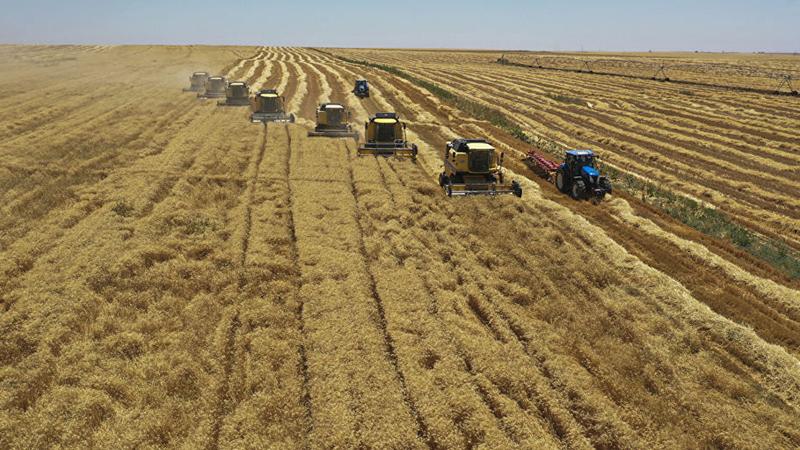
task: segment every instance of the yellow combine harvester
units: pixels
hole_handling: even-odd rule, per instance
[[[194,72],[189,79],[190,81],[190,87],[183,89],[183,92],[202,92],[205,88],[206,83],[210,75],[208,72]]]
[[[225,100],[219,101],[217,106],[249,106],[250,102],[250,89],[246,81],[238,81],[229,83],[226,89],[226,96]]]
[[[456,139],[447,144],[443,155],[444,163],[444,170],[439,177],[439,183],[444,189],[448,196],[461,195],[486,195],[513,194],[521,198],[522,189],[518,181],[513,181],[509,184],[505,184],[502,165],[503,161],[503,154],[498,155],[494,147],[486,141],[481,139]]]
[[[419,150],[416,145],[407,143],[405,132],[407,126],[400,121],[398,115],[392,112],[386,112],[382,113],[378,113],[369,120],[365,125],[365,143],[358,148],[358,156],[373,155],[407,157],[415,159]]]
[[[295,118],[294,114],[286,114],[284,107],[285,99],[279,96],[276,90],[272,89],[261,89],[255,96],[252,101],[252,107],[253,113],[250,120],[254,123],[262,122],[263,123],[272,122],[295,123]]]
[[[226,97],[226,91],[228,84],[227,78],[220,76],[214,76],[207,79],[203,92],[198,93],[197,97],[202,99],[217,98],[221,98]]]
[[[350,117],[350,113],[343,105],[336,103],[324,103],[319,106],[316,112],[317,125],[314,130],[308,132],[308,136],[313,137],[351,137],[358,140],[358,132],[353,131],[351,125],[347,122]]]

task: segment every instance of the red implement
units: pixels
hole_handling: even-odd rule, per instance
[[[554,179],[555,174],[559,167],[559,164],[549,159],[543,155],[532,150],[528,152],[528,153],[525,159],[534,169],[539,171],[541,175],[550,180]]]

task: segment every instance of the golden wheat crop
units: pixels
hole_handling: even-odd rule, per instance
[[[577,147],[595,148],[610,162],[733,213],[741,221],[765,233],[786,238],[795,246],[800,245],[800,205],[797,201],[796,170],[799,164],[797,126],[800,121],[800,108],[795,98],[715,89],[706,89],[639,80],[613,78],[597,75],[542,71],[489,64],[497,55],[475,52],[443,52],[371,50],[336,50],[338,54],[354,59],[394,65],[483,104],[499,109],[521,124],[526,131]],[[774,67],[775,61],[758,57],[739,56],[739,62],[760,67]],[[798,69],[796,58],[778,57],[783,65]]]
[[[470,117],[403,79],[307,49],[224,47],[1,47],[0,130],[0,448],[90,447],[287,448],[619,448],[666,447],[790,448],[800,446],[800,294],[796,284],[724,245],[702,236],[630,199],[616,198],[598,207],[574,203],[514,165],[507,175],[523,182],[524,197],[447,199],[436,184],[441,147],[448,138],[485,136],[510,155],[523,150],[504,130]],[[454,76],[446,68],[453,56],[441,52],[341,50],[342,54],[408,67],[419,63],[419,75],[516,115],[534,130],[583,144],[603,129],[630,152],[605,148],[619,163],[650,177],[667,149],[680,160],[664,168],[662,179],[701,197],[706,190],[731,197],[720,206],[767,219],[763,227],[777,231],[797,219],[767,205],[793,205],[780,164],[791,160],[796,136],[785,120],[771,123],[771,135],[755,133],[773,106],[795,111],[774,98],[754,99],[752,111],[734,107],[732,95],[697,93],[710,112],[701,120],[673,91],[659,91],[656,99],[634,99],[630,82],[598,82],[595,95],[585,81],[483,65],[473,53],[463,57],[469,70]],[[409,125],[409,138],[421,148],[417,162],[357,157],[353,140],[307,138],[316,103],[338,101],[350,107],[356,126],[379,110],[397,110]],[[221,108],[180,91],[189,73],[202,68],[282,92],[299,124],[251,125],[243,109]],[[702,177],[717,170],[759,178],[754,188],[724,180],[705,186]],[[557,105],[546,94],[574,87],[593,107]],[[373,96],[363,101],[348,95],[354,78],[369,77]],[[701,146],[725,155],[719,163],[691,151]],[[674,119],[660,119],[646,109],[671,109]],[[735,131],[717,124],[727,116],[742,126]]]

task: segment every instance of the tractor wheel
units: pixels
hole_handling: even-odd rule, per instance
[[[514,195],[521,198],[522,194],[522,188],[518,181],[514,180],[511,185]]]
[[[600,187],[607,193],[610,194],[612,193],[612,185],[610,181],[606,178],[601,178],[599,182]]]
[[[574,200],[579,200],[585,197],[586,191],[584,183],[581,180],[572,184],[571,195]]]
[[[439,176],[439,183],[440,187],[444,187],[446,183],[446,177],[445,173],[441,173]]]
[[[559,191],[563,193],[568,193],[569,187],[567,183],[567,179],[563,171],[564,170],[559,169],[556,174],[556,186]]]

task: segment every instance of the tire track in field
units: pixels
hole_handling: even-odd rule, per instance
[[[556,400],[557,382],[540,365],[532,364],[542,378],[536,380],[533,402],[538,413],[547,424],[554,437],[571,448],[588,448],[591,444],[585,439],[586,432],[585,423],[581,423],[575,413],[564,407]],[[506,343],[507,334],[498,326],[498,316],[492,311],[487,309],[483,303],[491,298],[490,293],[484,293],[484,301],[472,297],[465,305],[473,312],[476,320],[483,326],[487,333],[487,338]],[[496,386],[490,374],[483,374],[475,368],[478,363],[466,348],[464,342],[457,338],[454,342],[459,356],[464,362],[475,383],[476,389],[482,397],[485,404],[498,416],[487,393],[476,381],[482,376],[491,385]],[[522,404],[523,399],[506,393],[502,395],[511,400],[527,415],[529,408]],[[450,326],[434,302],[432,309],[442,327],[446,329]],[[414,170],[418,175],[407,174],[410,179],[426,179],[428,174],[421,166],[416,165]],[[430,297],[435,301],[437,295],[427,278],[423,277],[423,283]],[[462,282],[469,280],[480,285],[480,277],[476,274],[468,275]],[[394,164],[389,164],[401,182],[404,177],[396,168]],[[435,253],[444,253],[447,249],[437,249]],[[479,264],[473,264],[474,270],[478,270]],[[457,218],[451,218],[457,222],[463,222]],[[465,248],[462,254],[469,254]]]
[[[385,308],[383,300],[378,292],[376,280],[374,275],[366,264],[365,269],[368,276],[369,284],[368,288],[378,312],[378,326],[383,336],[386,353],[400,385],[401,392],[404,402],[412,414],[418,428],[417,433],[419,438],[431,448],[434,448],[428,428],[421,415],[416,404],[410,395],[404,374],[399,365],[394,339],[388,329]],[[352,196],[355,201],[356,209],[355,213],[358,218],[361,214],[358,210],[358,197],[353,170],[352,163],[347,165],[348,180]],[[364,231],[361,221],[357,219],[356,221],[359,237],[359,250],[365,262],[369,262],[369,256],[364,239]],[[344,142],[347,151],[348,158],[351,162],[356,155],[348,140]]]
[[[236,356],[235,346],[238,331],[241,325],[237,309],[226,327],[223,355],[223,379],[220,385],[217,389],[215,406],[212,410],[212,421],[210,441],[206,448],[208,450],[219,450],[219,440],[222,424],[226,415],[232,410],[232,406],[228,404],[232,401],[229,394],[230,382]]]
[[[285,107],[287,113],[292,113],[296,115],[297,122],[305,126],[314,126],[314,121],[306,116],[306,112],[302,108],[309,93],[309,84],[307,74],[295,60],[295,54],[289,51],[284,52],[287,56],[286,65],[289,81],[286,87],[286,93],[285,95],[288,100]]]
[[[78,215],[72,215],[68,223],[63,223],[62,209],[55,208],[45,213],[49,216],[59,214],[40,226],[30,228],[7,246],[2,252],[9,258],[8,262],[12,267],[5,267],[4,273],[8,276],[15,273],[14,278],[18,277],[31,268],[41,256],[45,254],[58,244],[60,238],[106,204],[95,196],[81,201],[66,211],[80,212]],[[118,168],[110,168],[106,170],[96,170],[92,167],[105,166],[119,166],[119,161],[124,155],[113,153],[88,160],[74,169],[57,174],[56,178],[50,181],[49,186],[55,186],[64,180],[78,176],[95,176],[102,180],[113,175],[120,175]],[[169,136],[173,130],[169,125],[173,123],[177,123],[194,111],[190,104],[183,108],[178,110],[178,117],[167,117],[175,115],[175,110],[167,109],[159,116],[155,118],[156,126],[147,128],[151,140],[156,136]],[[47,237],[36,236],[36,240],[44,243],[24,251],[22,249],[30,244],[26,238],[38,230],[45,232]],[[131,134],[123,142],[115,142],[116,147],[124,147],[137,140],[144,139],[140,134]],[[146,157],[152,157],[158,153],[139,154],[126,164],[130,167]],[[22,261],[12,255],[17,249],[25,255]],[[159,152],[168,147],[166,142]],[[196,116],[193,123],[197,122],[201,117]],[[167,122],[171,123],[165,127],[160,125]],[[45,166],[44,171],[48,171]]]
[[[588,425],[593,425],[590,423],[588,423]],[[626,434],[628,433],[625,433],[622,435]]]
[[[751,205],[749,210],[746,204],[735,208],[741,213],[749,217],[754,215],[746,211],[752,211],[754,206],[756,210],[764,211],[761,206]],[[771,235],[774,233],[769,229],[765,229],[763,225],[758,221],[748,219],[747,223],[757,229],[767,234]],[[758,198],[757,198],[749,194],[749,198],[758,204],[763,205],[766,204]],[[647,171],[640,168],[636,170],[645,173],[651,172],[649,168]],[[734,198],[740,197],[747,193],[738,193]],[[432,81],[436,82],[437,80],[441,81],[440,77],[438,78],[434,77]],[[729,186],[725,188],[730,192]],[[602,143],[594,142],[597,144],[603,145]],[[684,170],[689,170],[687,166]],[[718,188],[720,183],[716,183]],[[711,179],[707,177],[703,177],[706,179]],[[566,133],[569,134],[567,129]],[[550,126],[552,129],[552,124]]]
[[[222,351],[222,380],[217,390],[212,411],[212,419],[209,442],[206,450],[219,450],[221,429],[226,417],[235,409],[236,405],[231,395],[231,379],[237,356],[236,347],[237,336],[241,325],[240,318],[240,304],[238,301],[232,308],[230,323],[226,327],[226,337],[224,347]],[[251,156],[247,171],[252,173],[248,177],[246,196],[246,205],[244,210],[242,240],[239,255],[239,289],[241,290],[246,282],[244,270],[246,266],[252,226],[252,213],[261,165],[265,155],[268,142],[268,124],[264,124],[260,142],[256,147],[256,151]]]
[[[741,117],[734,111],[718,112],[720,105],[711,101],[707,102],[692,96],[689,102],[683,101],[683,97],[673,92],[669,97],[659,97],[652,99],[632,97],[631,91],[617,86],[604,86],[600,91],[595,84],[588,89],[580,90],[576,94],[592,97],[600,97],[603,101],[613,105],[619,105],[620,100],[637,108],[634,115],[627,113],[625,109],[617,106],[615,112],[636,118],[640,114],[655,118],[659,114],[664,117],[680,118],[689,132],[700,125],[706,127],[705,131],[713,134],[726,135],[737,140],[742,132],[747,134],[743,137],[756,136],[769,140],[769,143],[790,142],[792,138],[787,129],[773,128],[771,120],[758,117],[763,123],[757,127],[752,124],[752,118]],[[549,87],[561,90],[565,89],[574,90],[575,84],[565,86],[546,80],[534,80],[504,72],[494,71],[495,83],[497,76],[520,88],[530,96],[531,94],[542,95],[548,94],[543,88]],[[697,107],[702,107],[703,115],[697,115]],[[487,80],[492,79],[483,74],[480,78]],[[755,143],[755,148],[760,147],[761,143]]]
[[[387,350],[385,338],[379,326],[377,307],[370,291],[367,262],[362,257],[356,203],[349,180],[349,158],[343,141],[333,139],[307,139],[303,129],[295,125],[288,125],[293,139],[292,160],[293,206],[303,283],[301,295],[306,303],[303,312],[306,324],[308,369],[311,397],[314,404],[314,432],[310,439],[314,446],[337,445],[345,447],[369,446],[376,447],[420,447],[424,442],[418,438],[420,429],[412,412],[404,400],[400,383]],[[330,181],[318,180],[314,173],[329,174]],[[392,433],[374,432],[387,427],[392,427]],[[387,402],[395,406],[387,409]]]
[[[625,104],[637,106],[637,110],[630,112],[624,108],[617,107],[613,108],[614,118],[622,118],[639,123],[647,118],[649,128],[647,132],[658,133],[663,130],[678,134],[691,141],[690,145],[695,145],[699,142],[713,142],[720,155],[727,155],[728,149],[736,149],[731,156],[738,157],[748,155],[747,161],[761,160],[761,164],[772,165],[775,161],[770,158],[761,158],[764,153],[788,156],[787,152],[774,149],[762,143],[748,144],[746,139],[740,138],[744,133],[751,134],[755,129],[748,128],[745,124],[739,123],[735,124],[735,131],[731,129],[731,124],[724,125],[718,122],[716,126],[704,129],[697,125],[706,125],[705,116],[700,117],[695,110],[694,117],[684,114],[679,121],[671,110],[661,110],[661,117],[650,112],[665,100],[659,99],[655,100],[632,98],[623,91],[612,91],[613,97],[608,97],[609,91],[598,92],[596,90],[585,92],[574,92],[570,94],[592,99],[601,98],[603,102],[616,106],[615,99],[624,99]],[[552,107],[556,100],[551,98],[555,94],[542,90],[548,86],[544,83],[533,84],[520,79],[511,77],[501,72],[458,74],[465,80],[472,86],[490,86],[506,88],[500,91],[512,101],[522,98],[524,103],[537,107]],[[579,112],[579,114],[598,116],[609,108],[592,109]],[[773,133],[769,135],[767,144],[778,144],[780,136]],[[444,72],[431,69],[431,73],[441,76]],[[631,123],[621,125],[630,127]],[[540,96],[548,97],[539,100]],[[611,120],[606,116],[605,121]],[[515,96],[508,96],[511,92]],[[708,114],[704,109],[703,114]]]
[[[364,103],[360,104],[371,114],[380,109],[391,109],[391,105],[382,99],[379,89],[373,89],[373,96],[369,102]],[[470,436],[470,433],[463,429],[460,430],[464,436]],[[490,403],[488,401],[484,401],[486,406],[491,409]],[[344,79],[339,76],[340,84],[344,84]],[[471,364],[469,364],[468,360],[464,360],[466,365],[471,368]],[[373,86],[375,86],[376,77],[372,77],[371,80],[373,80]],[[397,358],[395,352],[395,356],[393,358],[395,362]],[[402,183],[403,177],[398,176]],[[385,322],[385,312],[382,316]],[[475,388],[477,392],[478,390],[477,384]],[[384,177],[384,181],[385,177],[383,173],[380,174]],[[503,427],[499,427],[499,429],[503,429]],[[376,83],[379,85],[382,83]],[[419,408],[415,408],[416,411]],[[418,169],[420,167],[417,165]],[[428,178],[427,176],[424,178]],[[562,421],[565,419],[561,419]],[[428,442],[430,443],[430,439]],[[374,276],[373,281],[374,283]]]
[[[300,337],[299,350],[303,394],[301,400],[305,409],[307,425],[304,445],[309,446],[308,440],[310,435],[314,432],[313,405],[311,400],[308,364],[305,341],[308,339],[305,322],[305,303],[302,296],[298,296],[298,304],[294,313],[299,326]],[[286,160],[284,173],[286,174],[285,182],[287,187],[287,204],[288,218],[291,240],[291,256],[296,272],[301,274],[299,251],[297,247],[297,239],[294,215],[294,196],[292,188],[293,172],[292,174],[291,156],[293,152],[292,140],[288,124],[284,124],[284,131],[286,135],[288,152]]]
[[[639,125],[621,124],[608,114],[595,111],[578,111],[569,106],[547,112],[569,123],[576,123],[578,118],[582,118],[582,128],[597,132],[598,136],[609,133],[620,142],[636,145],[646,153],[637,155],[640,160],[653,153],[671,155],[674,161],[669,164],[681,164],[681,170],[687,171],[691,168],[703,167],[707,174],[725,172],[727,179],[760,178],[770,182],[782,182],[783,178],[766,173],[762,170],[750,170],[739,165],[730,165],[730,158],[721,158],[704,157],[698,142],[690,142],[685,139],[677,141],[678,147],[665,147],[663,141],[667,136],[658,142],[652,138],[645,136],[645,132],[639,129]],[[483,85],[482,92],[491,93],[495,99],[503,99],[512,117],[524,116],[527,112],[511,105],[521,104],[531,108],[536,107],[531,101],[511,96],[508,92],[492,87],[490,83],[483,83],[475,76],[467,74],[445,74],[439,71],[433,80],[443,82],[447,85],[461,88],[465,86]],[[486,102],[483,96],[468,95]],[[753,164],[759,162],[751,159],[748,163]],[[675,144],[676,140],[673,136],[670,142]],[[661,127],[654,127],[656,134]],[[702,179],[709,179],[708,175]],[[770,161],[765,164],[774,164]]]
[[[527,408],[516,398],[503,394],[498,386],[490,379],[485,377],[475,369],[475,362],[465,349],[462,342],[453,338],[450,343],[458,360],[469,375],[471,388],[479,397],[484,406],[494,417],[497,429],[503,431],[508,439],[518,446],[525,441],[529,446],[532,439],[536,441],[535,447],[550,447],[556,445],[553,441],[541,442],[542,434],[546,433],[547,425],[530,416]],[[414,200],[414,193],[419,191],[426,182],[414,181],[410,184],[405,178],[412,180],[428,180],[426,175],[414,177],[413,173],[401,172],[397,167],[406,167],[405,162],[387,160],[386,165],[392,175],[392,180],[396,180],[402,188],[392,189],[397,185],[393,183],[384,183],[390,192],[397,190],[400,197],[416,205],[425,204]],[[426,277],[422,276],[418,278],[430,300],[430,305],[427,310],[435,319],[438,327],[447,333],[448,326],[437,304],[437,295],[430,282]],[[563,420],[556,423],[550,422],[550,433],[554,440],[563,440],[565,436],[564,430],[559,425]],[[475,444],[477,436],[460,423],[455,423],[470,443]],[[539,411],[545,422],[556,413],[552,410],[541,407]],[[435,207],[427,210],[424,215],[448,214]],[[426,173],[420,167],[416,166],[411,172]],[[516,410],[510,411],[508,401],[514,402],[511,408]],[[428,244],[420,242],[421,247],[428,247]],[[441,249],[433,252],[437,254],[445,250]],[[382,178],[387,179],[386,175],[382,173]],[[494,394],[490,395],[490,389]]]
[[[663,253],[657,258],[655,249],[659,246],[651,242],[652,238],[648,237],[637,239],[638,234],[627,232],[623,233],[626,237],[620,238],[619,222],[612,219],[610,213],[587,207],[568,202],[558,194],[547,196],[565,206],[579,209],[581,213],[591,218],[594,222],[602,224],[603,228],[632,251],[647,261],[651,261],[668,273],[674,274],[671,268],[681,260],[687,259],[687,255],[683,255],[682,251]],[[739,301],[729,302],[735,299],[753,299],[764,298],[760,294],[753,295],[750,288],[739,287],[740,283],[735,280],[731,280],[727,275],[720,274],[723,281],[709,282],[698,280],[695,276],[694,271],[690,270],[678,278],[684,283],[707,304],[716,305],[715,309],[739,321],[743,320],[751,315],[741,315],[729,306],[743,302]],[[790,337],[797,333],[787,331],[795,326],[790,323],[789,318],[781,318],[780,310],[775,311],[775,305],[760,304],[756,301],[755,309],[765,308],[764,312],[757,315],[772,318],[758,325],[752,320],[745,321],[752,326],[756,326],[760,333],[771,341],[781,344],[790,344],[798,339]],[[545,183],[522,164],[511,162],[510,166],[518,173],[528,174],[529,178],[544,188],[552,188],[549,184]],[[730,299],[726,303],[719,299],[717,289],[709,289],[710,286],[728,286],[731,290],[731,294],[725,296]],[[696,261],[686,262],[685,266],[690,268],[696,266]],[[644,246],[631,248],[632,242],[641,242]],[[679,261],[671,263],[664,263],[672,259]],[[643,248],[651,248],[643,254]],[[732,292],[738,289],[742,289],[737,294]],[[404,86],[401,82],[397,86]],[[727,305],[720,309],[723,304]]]
[[[96,99],[107,97],[115,98],[123,88],[132,83],[137,91],[136,97],[145,97],[149,95],[149,87],[141,84],[141,72],[170,70],[167,66],[153,64],[153,68],[137,66],[133,72],[128,65],[115,65],[111,67],[122,67],[110,72],[105,68],[99,71],[95,78],[86,79],[83,75],[79,79],[69,79],[64,82],[76,84],[75,88],[70,88],[70,92],[77,90],[83,92],[82,97],[88,97],[87,101],[61,113],[60,116],[66,116],[73,121],[58,120],[48,124],[49,120],[44,120],[32,130],[28,130],[28,134],[36,133],[47,125],[49,133],[61,129],[69,129],[78,124],[84,126],[86,119],[86,114],[71,115],[70,113],[78,111],[85,106],[94,105]],[[47,96],[36,96],[32,99],[27,99],[28,103],[57,102],[68,84],[64,87],[60,88],[49,83],[45,91],[54,94]],[[28,105],[17,105],[12,109],[29,109]],[[7,141],[20,135],[15,131],[14,135],[1,141]],[[34,116],[40,116],[38,112],[32,111],[27,114]],[[86,90],[86,86],[93,86],[96,88]],[[172,63],[177,67],[182,67],[182,64]],[[130,95],[129,91],[125,90],[124,95]],[[137,102],[129,102],[129,106]],[[97,115],[104,114],[101,110]],[[109,85],[109,81],[114,84]],[[26,97],[30,97],[29,93]]]
[[[118,175],[121,170],[116,168],[105,170],[96,170],[91,168],[99,165],[120,166],[119,160],[122,156],[114,154],[112,160],[106,161],[104,157],[99,160],[90,160],[74,169],[61,174],[51,181],[48,186],[54,186],[63,180],[82,175],[91,174],[101,179],[104,179],[112,175]],[[30,266],[38,257],[41,254],[51,247],[51,245],[38,246],[35,253],[27,252],[26,260],[30,262],[25,265]],[[72,222],[64,231],[75,226],[82,220],[90,215],[93,211],[102,206],[102,202],[98,203],[91,203],[82,218]],[[13,241],[9,243],[3,252],[14,247],[15,243],[23,241],[28,234],[36,230],[35,226],[27,230]],[[159,153],[153,153],[136,158],[123,167],[129,167],[133,166],[147,157],[153,157]],[[141,138],[141,136],[136,136],[116,145],[119,147],[124,147],[135,140]],[[151,127],[152,132],[152,136],[156,136],[156,130],[164,132],[164,128],[160,126]],[[162,151],[167,148],[171,141],[178,138],[173,135],[158,152]],[[199,115],[193,119],[192,123],[199,123],[200,120],[206,120],[204,116]],[[182,113],[182,117],[190,114],[192,110],[188,109]],[[58,212],[57,208],[44,213],[48,215],[54,212]],[[166,110],[164,117],[168,116],[174,112]],[[166,134],[170,134],[171,130],[169,126],[166,127]],[[55,240],[51,239],[51,244],[55,245]],[[167,118],[163,121],[171,120]]]
[[[746,222],[755,229],[770,236],[775,234],[771,228],[764,227],[761,221],[756,221],[750,219],[753,215],[753,205],[751,205],[748,210],[747,204],[741,204],[735,208],[742,215],[747,217]],[[652,173],[652,169],[640,165],[632,164],[628,161],[625,165],[630,165],[637,167],[634,171],[641,173]],[[781,220],[780,217],[770,213],[773,220]],[[764,205],[764,202],[750,195],[749,197]],[[687,166],[683,169],[690,172],[692,172]],[[569,130],[565,129],[563,131],[569,135]],[[605,144],[597,142],[593,142],[602,146]],[[550,123],[549,127],[552,128],[556,126]],[[696,192],[697,195],[700,195],[700,192]],[[431,80],[436,82],[436,78]],[[729,202],[732,198],[728,198]],[[758,207],[754,209],[761,209]],[[706,177],[704,178],[708,179],[710,178]],[[765,211],[762,208],[761,211]]]
[[[83,250],[79,250],[75,243],[79,243],[84,239],[92,239],[91,235],[93,228],[98,234],[105,235],[113,231],[117,223],[117,218],[113,217],[107,207],[103,215],[93,216],[93,222],[86,225],[83,230],[77,230],[85,236],[75,236],[76,233],[58,243],[63,247],[60,255],[54,255],[52,264],[57,267],[59,260],[70,259],[70,254],[64,255],[63,249],[65,248],[77,258],[83,256],[82,260],[86,261],[86,255],[79,255],[87,252]],[[201,164],[204,158],[206,162],[216,156],[218,145],[213,145],[219,142],[212,142],[207,145],[199,152],[192,146],[178,146],[171,149],[173,154],[163,158],[168,163],[173,161],[180,162],[189,160],[193,161],[198,158],[200,152]],[[66,276],[70,283],[80,284],[84,281],[90,285],[86,288],[93,290],[103,297],[105,297],[105,302],[98,297],[97,304],[97,308],[108,311],[115,308],[124,307],[115,299],[113,293],[110,297],[108,292],[104,289],[100,291],[102,287],[90,278],[86,279],[81,273],[75,273],[71,276]],[[145,183],[139,183],[135,176],[114,181],[109,180],[97,189],[105,188],[106,190],[110,189],[116,192],[128,191],[129,188],[133,187],[136,194],[142,194],[150,191],[150,187]],[[104,262],[103,257],[114,257],[114,251],[119,249],[121,244],[113,238],[103,240],[104,244],[94,249],[97,250],[104,250],[101,256],[95,256],[90,260],[95,262],[95,264],[104,264],[113,265],[113,261],[108,259]],[[95,339],[83,337],[83,333],[78,333],[74,336],[65,336],[60,345],[67,349],[80,347],[85,350],[87,342],[93,349],[101,343]],[[148,402],[147,410],[140,406],[132,405],[137,402],[130,402],[119,406],[128,411],[132,411],[137,418],[141,413],[144,417],[153,416],[149,411],[158,411],[159,407],[164,407],[164,402],[154,399]],[[132,275],[127,275],[120,277],[110,276],[114,273],[113,270],[109,276],[110,278],[102,283],[114,285],[123,292],[128,286],[126,279]],[[146,234],[153,221],[147,219],[144,224],[136,220],[135,223],[140,227],[134,227],[130,230],[142,231]],[[154,246],[158,246],[158,243],[149,243],[139,239],[139,243],[144,245],[138,247],[140,251],[143,247]],[[185,185],[184,187],[188,189],[195,188],[195,193],[199,193],[204,187],[198,186]],[[207,129],[210,134],[217,131],[214,123],[209,123]],[[89,323],[85,326],[91,326],[92,320],[96,320],[97,314],[93,314],[85,320]],[[151,292],[158,291],[160,287],[153,285],[149,285],[146,290]],[[137,374],[130,379],[131,382],[142,381]],[[66,314],[65,325],[69,324],[69,318],[70,314]],[[93,371],[99,375],[103,372],[100,368]],[[195,355],[199,361],[202,361],[202,355]],[[67,265],[64,269],[75,271]],[[149,281],[144,281],[141,285],[148,285]],[[188,193],[182,190],[181,194],[184,196]],[[58,322],[49,326],[59,326]],[[182,163],[181,166],[188,166],[188,163]],[[181,302],[189,298],[180,298]],[[196,286],[202,290],[203,286]],[[222,115],[217,115],[218,118],[222,118]],[[127,373],[126,376],[131,376],[131,373]],[[176,195],[173,200],[180,197]],[[144,186],[144,189],[136,189]],[[30,309],[30,303],[26,306]],[[39,268],[40,274],[43,269]],[[152,352],[158,353],[157,349]],[[127,439],[136,438],[132,436]],[[159,331],[152,331],[153,334]],[[161,208],[162,212],[166,208]],[[81,272],[81,268],[76,271]],[[74,308],[79,308],[82,306],[77,306]],[[107,301],[110,305],[106,306]],[[69,313],[69,309],[65,312]],[[119,257],[119,252],[116,256]],[[180,281],[175,282],[180,284]],[[122,375],[124,380],[125,375]]]
[[[590,437],[589,431],[596,427],[595,419],[585,417],[575,412],[575,407],[567,394],[563,392],[564,380],[557,379],[547,368],[542,360],[529,359],[530,367],[537,371],[541,379],[536,380],[535,391],[535,403],[541,416],[545,418],[556,436],[561,440],[566,440],[572,448],[590,447],[585,437]],[[515,336],[510,333],[510,326],[505,322],[505,318],[499,313],[491,292],[486,292],[483,286],[485,280],[491,277],[491,273],[485,273],[480,263],[476,261],[472,266],[472,273],[465,275],[462,283],[473,283],[480,287],[481,296],[469,298],[465,305],[474,315],[475,320],[486,330],[488,338],[508,346],[509,340]],[[479,203],[470,203],[467,210],[462,211],[457,215],[463,215],[462,219],[452,218],[456,222],[467,223],[466,217],[480,215]],[[468,366],[473,367],[475,363],[471,358],[467,357]],[[522,362],[523,353],[515,356],[517,362]],[[514,402],[521,406],[520,398],[510,397]],[[470,251],[463,249],[459,254],[468,255]],[[595,439],[591,439],[593,447],[598,444]],[[487,375],[487,380],[491,382],[491,375]],[[617,445],[624,445],[617,441]]]

